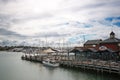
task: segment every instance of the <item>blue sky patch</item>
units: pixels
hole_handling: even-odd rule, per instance
[[[109,17],[105,18],[106,21],[110,21],[110,22],[114,20],[120,20],[120,16],[116,17]]]
[[[103,20],[97,22],[101,23],[100,24],[108,26],[111,26],[112,23],[107,21],[101,21]]]
[[[79,34],[75,36],[68,39],[69,42],[74,43],[75,43],[83,37],[83,35]]]
[[[88,40],[89,40],[94,36],[97,34],[88,34],[82,35],[84,34],[79,34],[75,36],[70,38],[68,41],[72,43],[75,43],[79,41],[84,42],[84,38],[86,42]]]
[[[115,18],[113,17],[107,17],[109,18],[105,18],[105,20],[110,21],[111,21]]]
[[[119,27],[120,27],[120,22],[117,22],[112,24],[115,25]]]
[[[90,24],[84,24],[85,27],[88,28],[92,27],[92,25]]]
[[[86,23],[82,23],[78,21],[77,20],[75,26],[80,27],[82,27],[89,28],[94,26],[91,24]]]
[[[116,19],[120,20],[120,16],[116,18]]]

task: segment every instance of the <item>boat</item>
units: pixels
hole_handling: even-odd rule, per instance
[[[42,61],[43,65],[53,67],[58,67],[59,65],[59,63],[54,60],[46,59]]]

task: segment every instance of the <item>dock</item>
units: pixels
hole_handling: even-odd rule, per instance
[[[116,63],[115,64],[109,63],[104,64],[103,61],[100,65],[100,62],[94,63],[93,61],[93,63],[89,61],[77,61],[79,62],[75,61],[61,61],[60,64],[61,66],[71,68],[76,68],[84,70],[93,70],[98,72],[102,72],[103,74],[103,72],[112,73],[119,74],[120,76],[120,65],[119,67],[120,64]]]
[[[72,58],[68,60],[68,57],[66,56],[58,56],[62,58],[59,58],[59,61],[57,58],[56,61],[57,59],[60,64],[60,67],[74,68],[84,70],[91,70],[96,71],[101,73],[106,72],[111,74],[111,73],[115,74],[119,74],[120,76],[120,63],[118,62],[119,63],[107,61],[97,60],[80,60],[78,61],[73,58],[75,56],[70,57]],[[31,61],[39,62],[42,63],[42,62],[45,57],[49,57],[46,55],[42,56],[24,56],[20,57],[24,60]],[[55,58],[55,56],[52,57]]]
[[[22,60],[33,61],[42,63],[43,59],[43,57],[46,57],[44,56],[22,56],[21,58]]]

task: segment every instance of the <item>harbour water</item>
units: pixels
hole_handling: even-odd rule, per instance
[[[118,75],[106,74],[94,72],[82,71],[78,69],[77,70],[75,69],[69,69],[60,67],[56,68],[53,68],[44,66],[40,63],[33,62],[22,60],[21,61],[21,57],[23,53],[17,52],[0,52],[0,80],[118,80],[120,79]]]

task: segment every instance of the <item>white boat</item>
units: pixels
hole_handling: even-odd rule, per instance
[[[47,59],[41,62],[46,66],[54,67],[58,67],[59,65],[59,63],[54,60]]]

